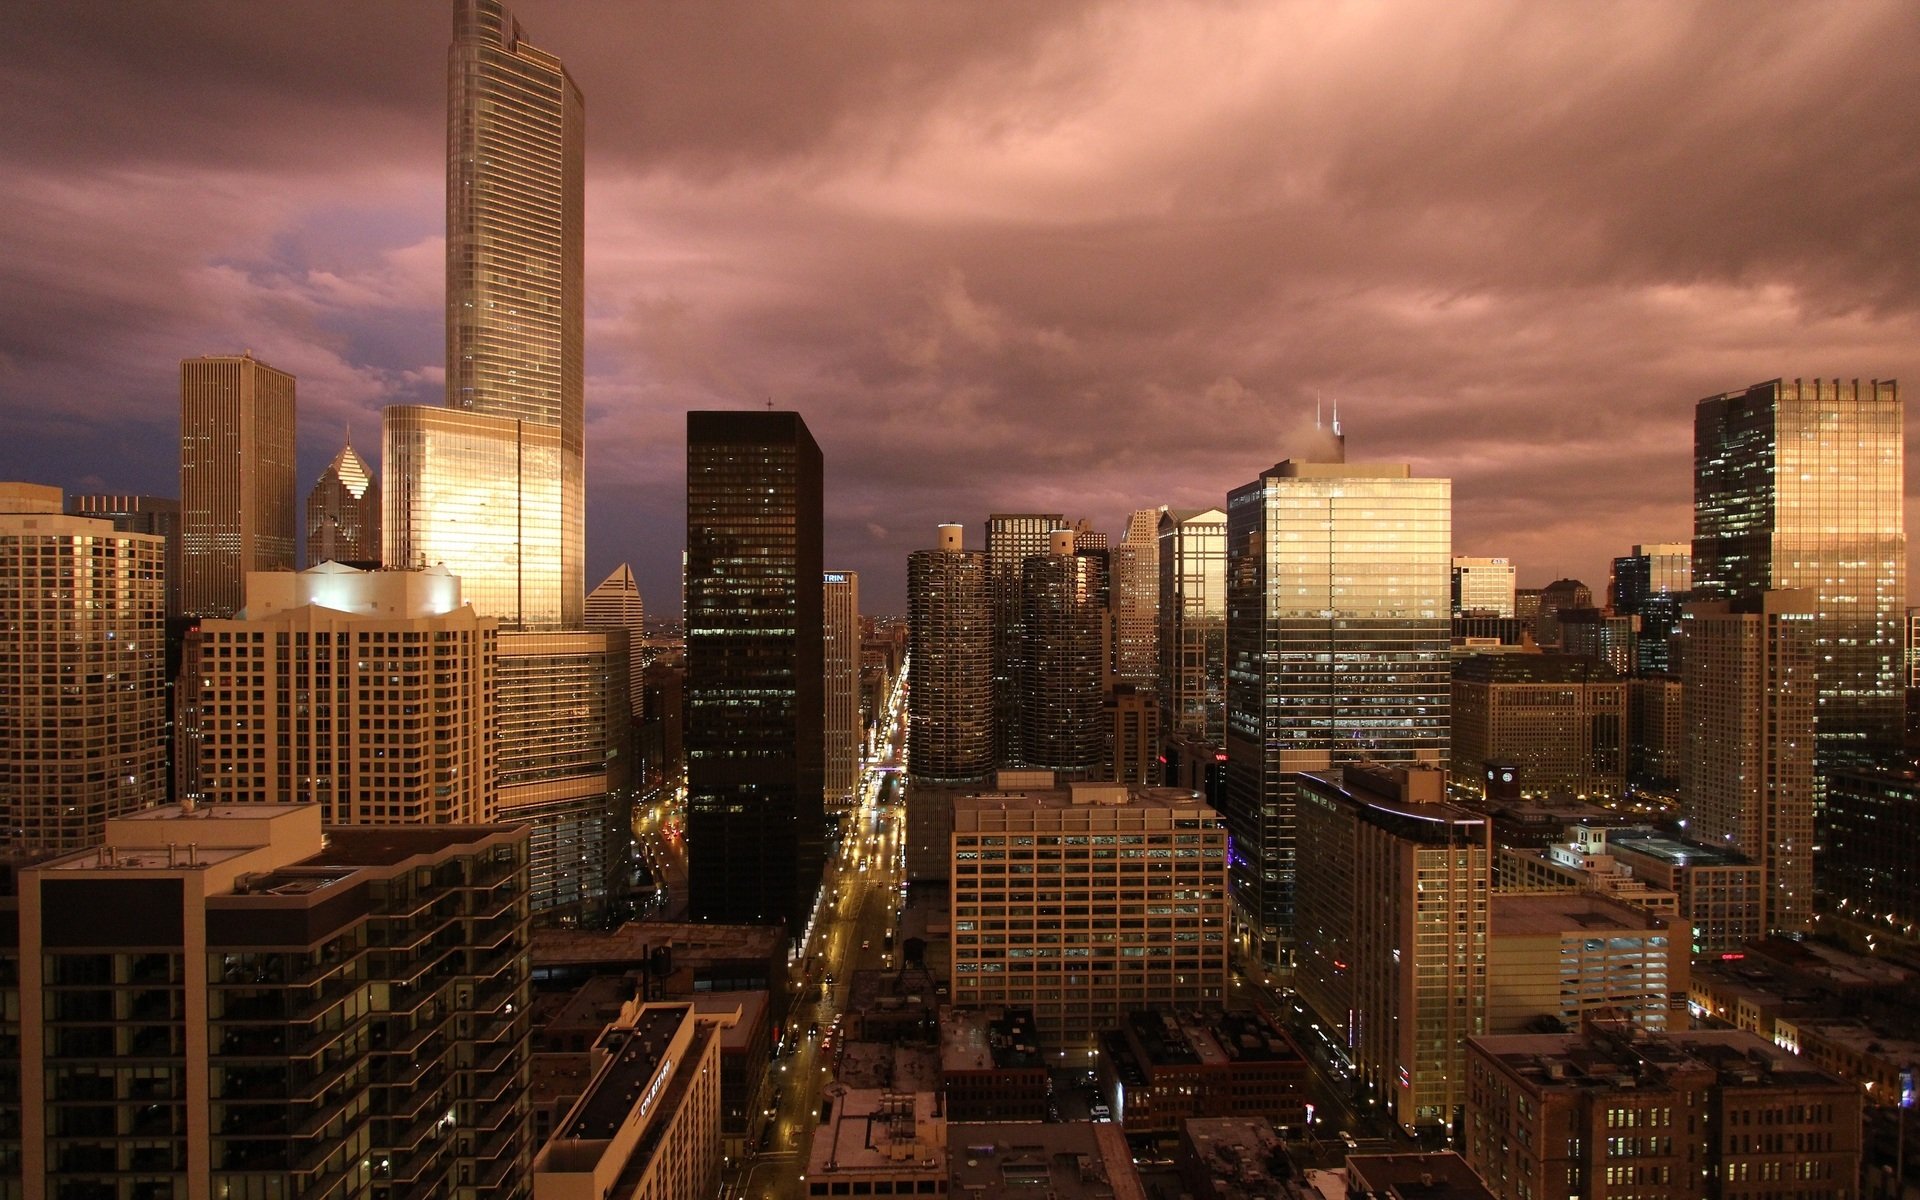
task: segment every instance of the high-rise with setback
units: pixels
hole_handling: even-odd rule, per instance
[[[1227,511],[1227,815],[1234,842],[1233,878],[1238,917],[1267,958],[1284,957],[1294,935],[1296,776],[1357,763],[1423,763],[1444,769],[1449,747],[1450,657],[1451,480],[1413,477],[1408,465],[1299,462],[1289,459],[1230,493]]]
[[[1777,379],[1699,401],[1695,413],[1695,514],[1691,581],[1700,597],[1755,603],[1769,590],[1798,589],[1812,593],[1817,686],[1816,767],[1821,772],[1872,763],[1875,750],[1899,744],[1903,719],[1902,623],[1905,606],[1906,551],[1903,486],[1903,409],[1893,380]]]
[[[621,629],[627,633],[629,672],[629,702],[633,720],[638,721],[644,717],[644,686],[643,677],[646,661],[643,646],[645,636],[644,605],[631,565],[623,563],[587,595],[585,605],[585,626],[590,629]]]
[[[584,598],[584,439],[583,388],[584,106],[580,91],[557,57],[528,43],[518,22],[500,0],[456,0],[450,56],[447,184],[446,405],[389,407],[383,423],[383,560],[394,566],[444,565],[459,577],[475,610],[512,628],[579,628]]]
[[[244,578],[247,571],[292,568],[295,557],[295,377],[258,361],[248,354],[194,358],[181,361],[181,472],[182,606],[188,616],[230,617],[244,602]]]
[[[381,557],[379,485],[373,471],[348,443],[334,457],[310,491],[306,503],[306,564],[310,567],[331,561],[363,568],[379,566]]]
[[[821,452],[799,414],[779,411],[697,411],[688,413],[686,625],[689,903],[694,918],[745,923],[785,923],[795,935],[803,927],[820,881],[824,858],[824,669]]]

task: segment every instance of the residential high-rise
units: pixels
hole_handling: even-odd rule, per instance
[[[1454,556],[1452,560],[1452,609],[1455,616],[1470,612],[1511,618],[1515,615],[1516,569],[1509,558]]]
[[[824,699],[824,803],[829,810],[844,809],[856,803],[861,774],[860,631],[858,576],[854,571],[828,571],[823,573]]]
[[[141,495],[85,493],[68,496],[67,507],[70,514],[110,520],[117,531],[158,536],[164,539],[165,617],[170,621],[182,615],[182,553],[181,508],[178,499]]]
[[[1091,778],[1101,766],[1103,738],[1102,719],[1107,579],[1105,552],[1077,553],[1073,530],[1054,530],[1048,554],[1031,557],[1023,564],[1020,615],[1021,639],[1019,678],[1021,700],[1020,758],[1027,767],[1053,770],[1071,778]]]
[[[1082,782],[1060,788],[1024,787],[959,795],[952,800],[951,878],[954,1007],[975,1009],[1031,1005],[1037,1030],[1055,1043],[1090,1044],[1097,1032],[1116,1025],[1134,1007],[1190,1008],[1220,1005],[1227,985],[1226,829],[1213,810],[1185,790]],[[1048,874],[1024,873],[1019,865],[1030,851],[1051,865]]]
[[[1159,526],[1159,680],[1162,729],[1169,736],[1197,738],[1217,746],[1225,739],[1226,705],[1226,513],[1219,509],[1162,511]]]
[[[587,629],[618,629],[626,631],[629,668],[629,701],[633,720],[644,720],[644,673],[647,663],[643,648],[646,633],[643,601],[630,565],[623,563],[586,596],[584,622]]]
[[[1683,699],[1687,738],[1683,782],[1691,836],[1738,853],[1763,866],[1765,928],[1771,932],[1804,932],[1812,928],[1816,703],[1815,597],[1805,591],[1767,592],[1749,600],[1700,602],[1687,606],[1683,620],[1684,652]]]
[[[296,550],[295,447],[295,377],[258,361],[249,352],[239,356],[211,356],[181,361],[181,466],[182,606],[187,615],[227,617],[244,603],[244,579],[246,572],[294,567]]]
[[[912,552],[908,560],[910,655],[908,674],[908,774],[915,783],[970,782],[984,779],[994,769],[994,625],[987,556],[982,552],[963,548],[963,527],[957,524],[940,525],[936,548]]]
[[[107,822],[104,845],[23,869],[16,896],[0,901],[12,1065],[20,1084],[0,1133],[0,1192],[13,1196],[346,1197],[479,1195],[526,1200],[532,1153],[528,1099],[530,986],[525,830],[500,825],[323,829],[317,805],[163,806]]]
[[[381,564],[382,545],[380,533],[381,507],[377,477],[350,444],[344,444],[310,491],[306,502],[306,563],[310,567],[331,561],[364,568]]]
[[[1443,802],[1444,773],[1429,768],[1351,767],[1303,776],[1297,781],[1300,872],[1296,985],[1300,996],[1332,1030],[1360,1085],[1406,1129],[1451,1123],[1466,1098],[1463,1069],[1465,1038],[1485,1032],[1492,851],[1490,819]]]
[[[824,653],[822,568],[823,464],[820,450],[799,413],[775,411],[696,411],[688,414],[687,718],[689,913],[697,919],[750,923],[784,923],[798,936],[812,908],[824,864],[823,772]]]
[[[495,820],[497,623],[461,603],[459,581],[444,571],[363,571],[330,561],[302,572],[258,572],[248,575],[246,608],[235,618],[200,621],[195,664],[198,737],[183,743],[182,752],[199,754],[193,796],[217,803],[317,803],[329,825],[481,824]]]
[[[985,544],[993,606],[993,652],[994,712],[992,726],[996,767],[1017,766],[1021,763],[1023,699],[1019,682],[1020,658],[1023,649],[1021,601],[1024,563],[1030,558],[1048,553],[1052,531],[1067,527],[1062,514],[998,513],[987,517]]]
[[[557,57],[528,43],[518,21],[499,0],[456,0],[450,56],[447,178],[446,407],[395,406],[383,420],[383,561],[394,566],[443,565],[459,577],[475,610],[510,627],[579,629],[584,603],[584,431],[583,386],[584,109],[581,93]]]
[[[1152,690],[1156,685],[1158,673],[1158,609],[1160,581],[1158,531],[1162,509],[1134,510],[1120,544],[1110,548],[1110,585],[1112,682]]]
[[[0,850],[67,852],[98,843],[107,821],[166,800],[165,630],[163,609],[164,539],[154,535],[118,532],[108,520],[64,515],[61,488],[0,482]]]
[[[1269,960],[1281,955],[1292,938],[1295,870],[1294,812],[1297,774],[1359,763],[1423,763],[1444,769],[1449,745],[1451,480],[1413,477],[1408,466],[1284,461],[1230,494],[1227,512],[1227,814],[1234,839],[1236,912]]]
[[[1906,544],[1904,533],[1903,412],[1895,381],[1775,380],[1699,401],[1695,415],[1695,514],[1692,567],[1694,588],[1703,598],[1754,601],[1767,591],[1796,588],[1810,593],[1818,688],[1817,767],[1822,772],[1870,763],[1876,750],[1899,744],[1903,723],[1902,620],[1905,606]]]

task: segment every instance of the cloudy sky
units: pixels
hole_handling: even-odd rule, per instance
[[[589,574],[632,561],[652,612],[677,609],[687,409],[778,405],[803,412],[828,459],[828,565],[859,569],[869,611],[904,608],[904,560],[945,519],[979,530],[988,511],[1062,511],[1117,533],[1131,508],[1212,505],[1271,462],[1307,449],[1317,397],[1339,405],[1352,459],[1404,461],[1455,481],[1455,552],[1512,555],[1526,585],[1570,573],[1602,587],[1608,559],[1633,543],[1689,537],[1691,407],[1699,397],[1779,376],[1920,379],[1920,109],[1912,90],[1920,26],[1910,3],[1185,3],[519,0],[528,39],[564,58],[588,100]],[[244,349],[298,374],[302,493],[347,433],[372,458],[384,404],[441,400],[446,4],[433,0],[296,3],[28,4],[11,13],[0,87],[0,478],[177,495],[178,359]]]

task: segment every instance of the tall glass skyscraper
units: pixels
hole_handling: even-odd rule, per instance
[[[686,624],[689,905],[695,919],[751,923],[785,923],[795,936],[803,929],[819,886],[824,859],[824,632],[822,570],[822,456],[803,420],[793,411],[697,411],[688,413]]]
[[[1821,772],[1871,762],[1874,748],[1899,744],[1903,719],[1902,621],[1904,616],[1906,552],[1903,504],[1903,413],[1895,381],[1775,380],[1699,401],[1695,417],[1695,508],[1692,585],[1700,597],[1753,602],[1770,590],[1803,589],[1815,596],[1813,624],[1817,678],[1816,765]]]
[[[392,565],[443,564],[458,575],[478,612],[522,628],[579,628],[584,600],[583,326],[584,108],[581,93],[556,57],[527,43],[519,23],[499,0],[456,0],[450,56],[447,186],[446,413],[410,406],[388,410],[383,449],[386,561]]]
[[[1359,763],[1425,763],[1445,769],[1450,737],[1451,480],[1412,477],[1408,466],[1284,461],[1230,494],[1227,512],[1227,815],[1233,838],[1233,882],[1240,919],[1265,959],[1286,958],[1294,934],[1296,775]]]
[[[1169,736],[1198,737],[1218,747],[1225,737],[1226,513],[1217,509],[1163,511],[1158,525],[1160,701],[1162,726]]]
[[[243,605],[245,572],[293,567],[295,555],[295,377],[246,355],[212,356],[181,361],[181,461],[182,603],[186,615],[228,617]]]

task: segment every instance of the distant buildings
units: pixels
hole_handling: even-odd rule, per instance
[[[823,866],[824,653],[822,571],[822,457],[802,418],[793,412],[729,411],[688,414],[687,726],[690,913],[698,919],[785,924],[797,936],[812,908]]]
[[[350,444],[344,445],[318,479],[306,500],[306,565],[310,567],[331,561],[359,567],[379,567],[382,551],[380,532],[381,507],[377,478]]]
[[[1494,762],[1513,764],[1523,796],[1559,799],[1615,798],[1624,792],[1627,713],[1627,682],[1595,659],[1559,654],[1532,653],[1472,656],[1453,667],[1451,784],[1462,793],[1476,792],[1483,767]]]
[[[862,726],[859,691],[861,654],[858,574],[850,571],[823,572],[824,700],[824,768],[823,803],[829,811],[844,809],[856,803],[861,775]]]
[[[1168,735],[1196,737],[1220,746],[1225,736],[1226,704],[1226,514],[1219,509],[1163,511],[1159,526],[1159,576],[1158,631],[1160,706],[1163,728]]]
[[[1677,670],[1670,656],[1669,642],[1679,622],[1681,605],[1691,597],[1691,547],[1689,543],[1635,544],[1630,555],[1614,558],[1610,606],[1616,615],[1640,618],[1633,675],[1665,674]]]
[[[1137,509],[1130,515],[1123,539],[1110,550],[1111,682],[1151,691],[1157,683],[1159,665],[1158,628],[1160,581],[1158,528],[1163,509]]]
[[[644,674],[647,662],[644,646],[646,636],[644,604],[630,565],[623,563],[585,597],[584,624],[587,629],[604,630],[620,629],[626,632],[629,670],[628,696],[633,719],[638,722],[644,718]]]
[[[1103,758],[1102,699],[1105,674],[1107,559],[1105,552],[1079,553],[1071,529],[1052,532],[1048,552],[1025,559],[1021,570],[1019,679],[1020,687],[1020,763],[1028,768],[1053,770],[1072,778],[1091,778],[1098,773]]]
[[[163,802],[167,794],[164,587],[164,537],[119,531],[106,519],[63,515],[61,488],[0,482],[0,849],[31,852],[80,850],[98,843],[109,820]]]
[[[1298,774],[1363,762],[1445,764],[1449,749],[1451,480],[1413,477],[1405,465],[1286,462],[1230,493],[1227,511],[1227,819],[1233,834],[1236,916],[1250,927],[1263,959],[1283,959],[1294,937]]]
[[[936,547],[911,553],[908,560],[908,591],[911,646],[908,686],[908,771],[914,782],[970,782],[984,779],[994,768],[996,706],[993,671],[996,632],[988,561],[984,552],[965,550],[961,525],[940,525]]]
[[[1027,559],[1049,554],[1052,531],[1067,528],[1062,514],[996,513],[987,518],[985,547],[992,606],[994,709],[992,727],[994,739],[993,759],[995,767],[1023,766],[1023,719],[1025,707],[1020,672],[1024,650],[1023,629],[1023,572]]]
[[[69,496],[67,502],[70,514],[110,520],[116,530],[125,533],[140,533],[161,537],[164,543],[165,617],[169,622],[182,615],[182,561],[183,545],[180,502],[176,499],[141,495],[83,493]]]
[[[1452,612],[1456,616],[1472,613],[1508,618],[1515,616],[1516,570],[1510,559],[1503,557],[1481,557],[1453,556],[1452,561]]]
[[[244,603],[244,577],[247,572],[295,566],[295,377],[256,360],[249,354],[188,359],[181,361],[181,451],[182,607],[189,616],[229,617]]]

